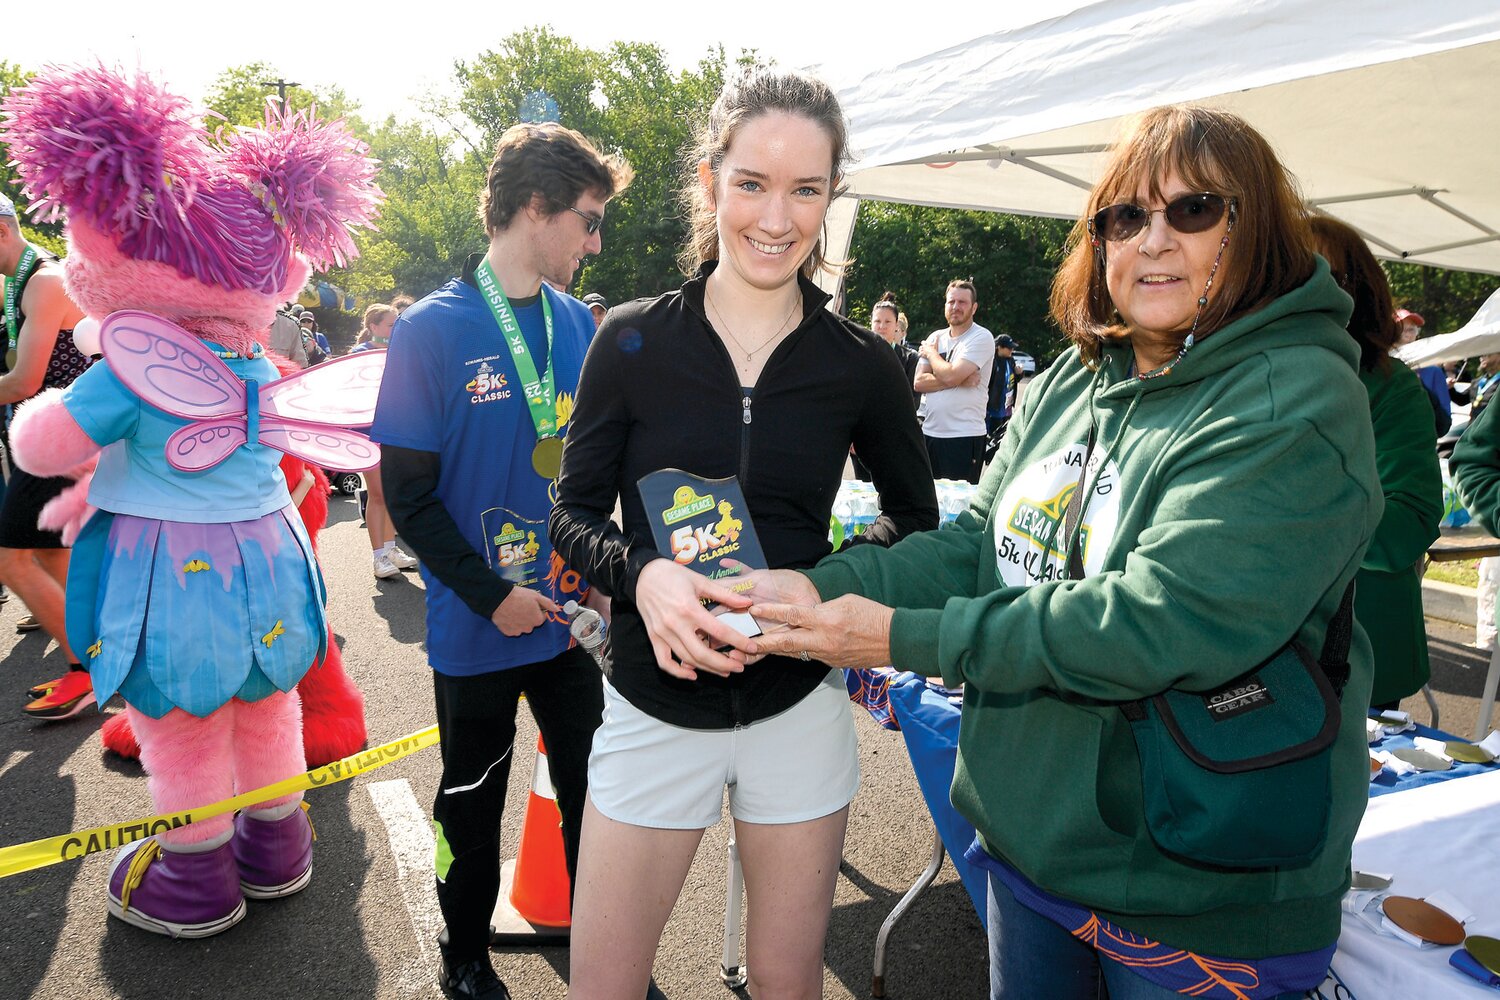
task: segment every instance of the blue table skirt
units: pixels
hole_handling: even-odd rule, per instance
[[[916,673],[889,669],[844,671],[851,699],[862,706],[884,727],[902,732],[919,787],[949,857],[970,896],[981,923],[986,921],[986,874],[965,860],[964,853],[975,839],[975,829],[951,804],[950,791],[956,764],[962,695],[926,680]],[[1371,783],[1370,793],[1372,797],[1483,772],[1498,765],[1456,764],[1448,771],[1412,773],[1398,778],[1387,769]],[[1415,731],[1387,737],[1371,748],[1390,750],[1413,747],[1413,735],[1453,741],[1456,737],[1418,724]]]

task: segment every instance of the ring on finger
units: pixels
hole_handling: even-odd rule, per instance
[[[810,662],[811,657],[808,650],[803,650],[798,653],[800,659],[804,662]]]

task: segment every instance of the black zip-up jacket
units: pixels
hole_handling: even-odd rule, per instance
[[[823,308],[829,296],[802,278],[802,321],[771,354],[756,385],[743,391],[728,353],[711,328],[704,309],[705,279],[715,265],[709,263],[677,292],[623,304],[608,313],[585,359],[550,524],[552,542],[565,561],[612,598],[611,682],[633,705],[667,723],[693,729],[728,729],[770,717],[798,703],[826,676],[826,665],[771,656],[726,679],[706,673],[689,682],[659,670],[634,600],[637,575],[658,555],[636,481],[659,468],[678,468],[709,479],[738,476],[768,564],[771,568],[806,568],[830,552],[829,518],[851,442],[869,467],[881,496],[882,512],[862,540],[885,545],[938,524],[936,497],[923,441],[912,410],[910,385],[894,352],[874,334]],[[610,520],[619,498],[624,530]]]

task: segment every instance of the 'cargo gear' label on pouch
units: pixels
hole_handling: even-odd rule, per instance
[[[1275,700],[1257,674],[1252,674],[1247,677],[1238,679],[1227,686],[1216,691],[1205,693],[1202,697],[1210,718],[1217,722],[1225,721],[1257,709],[1270,706]]]

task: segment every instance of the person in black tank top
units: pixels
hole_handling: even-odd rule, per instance
[[[0,374],[0,405],[13,405],[34,397],[45,388],[65,388],[91,364],[73,345],[72,329],[84,314],[67,296],[56,256],[25,241],[13,203],[0,195],[0,273],[6,277],[5,313],[7,345],[4,374]],[[37,477],[13,467],[0,508],[0,581],[21,597],[39,625],[56,640],[69,664],[69,673],[31,688],[35,699],[24,708],[27,715],[49,721],[72,717],[95,702],[88,676],[68,644],[64,627],[65,589],[69,552],[58,533],[39,529],[36,523],[42,507],[73,483],[68,477]]]

